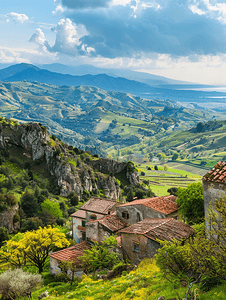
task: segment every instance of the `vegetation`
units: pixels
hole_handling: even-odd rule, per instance
[[[179,187],[177,191],[177,195],[178,197],[177,202],[179,206],[180,210],[180,213],[183,220],[190,224],[195,224],[200,223],[204,221],[204,208],[203,191],[202,184],[203,183],[199,182],[198,183],[194,183],[190,184],[187,188],[183,188]]]
[[[0,292],[2,295],[2,299],[11,299],[13,300],[18,299],[22,297],[26,298],[27,297],[31,299],[31,293],[34,288],[42,282],[42,280],[41,275],[28,273],[29,272],[25,272],[21,269],[17,269],[13,270],[9,269],[0,275]]]
[[[21,237],[17,240],[13,239],[8,241],[5,246],[1,250],[0,257],[1,261],[9,262],[8,263],[13,266],[20,267],[27,265],[31,265],[38,268],[39,273],[43,272],[44,267],[47,261],[50,251],[56,250],[58,248],[62,248],[69,245],[69,243],[65,237],[65,235],[56,228],[52,228],[50,227],[40,228],[35,231],[28,231],[24,234],[19,236]]]
[[[84,254],[80,258],[85,271],[88,272],[94,272],[98,269],[108,268],[112,268],[113,266],[119,262],[119,258],[117,254],[109,250],[117,246],[117,239],[112,236],[110,237],[106,239],[100,244],[98,242],[94,242],[94,246],[92,246],[90,250],[84,250]]]

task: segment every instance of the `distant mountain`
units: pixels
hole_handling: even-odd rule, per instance
[[[118,91],[127,93],[131,93],[140,97],[151,99],[170,99],[175,101],[188,102],[197,102],[195,103],[216,101],[217,98],[226,99],[226,93],[212,92],[207,92],[192,90],[187,89],[184,85],[173,85],[166,84],[163,86],[151,86],[145,83],[135,80],[131,80],[121,77],[115,77],[105,74],[76,76],[48,71],[29,64],[23,64],[25,63],[11,66],[0,70],[0,81],[18,81],[25,80],[31,82],[36,81],[36,82],[59,85],[74,86],[79,86],[81,85],[98,87],[99,88],[110,91]],[[192,85],[192,87],[200,87],[200,85]]]
[[[146,84],[136,81],[120,77],[116,78],[105,74],[91,75],[76,76],[51,72],[47,70],[41,69],[30,64],[26,64],[22,63],[8,67],[4,69],[0,70],[0,81],[17,81],[26,80],[31,82],[33,81],[37,81],[41,83],[46,83],[51,84],[73,86],[85,85],[98,87],[106,90],[110,90],[128,92],[133,92],[148,91],[146,92],[154,91],[155,88],[153,88]]]
[[[142,72],[133,71],[129,69],[121,69],[117,68],[113,69],[107,68],[100,68],[90,65],[85,64],[76,66],[69,66],[57,63],[49,64],[37,65],[39,68],[48,70],[52,72],[81,76],[89,74],[93,75],[104,74],[115,77],[123,77],[128,79],[146,83],[152,86],[166,85],[177,84],[191,84],[188,82],[175,80],[161,76],[151,74]]]

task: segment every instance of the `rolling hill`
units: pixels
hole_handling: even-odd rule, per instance
[[[84,86],[72,87],[64,85],[59,86],[45,83],[31,82],[24,81],[22,82],[0,82],[0,115],[9,118],[14,118],[22,122],[32,121],[41,123],[48,126],[49,130],[63,140],[75,146],[101,154],[100,148],[107,152],[110,147],[117,149],[142,144],[153,144],[154,140],[167,136],[173,132],[188,129],[198,123],[217,118],[220,119],[226,119],[225,115],[215,113],[201,109],[184,108],[168,100],[156,100],[140,98],[131,94],[111,91],[106,91],[96,87]]]

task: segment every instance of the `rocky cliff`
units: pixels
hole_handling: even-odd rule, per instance
[[[44,164],[49,173],[55,177],[62,196],[67,196],[71,191],[75,191],[79,195],[80,199],[84,194],[96,194],[100,191],[109,198],[114,199],[120,199],[120,188],[114,176],[116,173],[125,172],[129,184],[134,185],[139,184],[139,178],[134,168],[128,168],[128,163],[122,163],[107,159],[99,159],[94,157],[90,154],[68,145],[57,139],[53,136],[49,136],[45,127],[38,123],[31,123],[18,125],[12,121],[4,121],[0,125],[0,148],[10,149],[10,147],[15,146],[23,149],[24,155],[34,161],[44,161]]]

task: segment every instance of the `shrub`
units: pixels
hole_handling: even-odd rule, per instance
[[[16,223],[20,221],[20,217],[18,213],[16,213],[13,218],[13,223]]]
[[[9,240],[9,233],[7,229],[2,227],[0,227],[0,247],[2,247],[4,241]]]
[[[43,223],[41,219],[37,217],[31,217],[33,218],[24,219],[22,220],[21,231],[24,232],[33,230],[37,230],[39,227],[43,227]]]
[[[27,296],[31,296],[31,292],[36,286],[42,282],[42,280],[41,275],[37,274],[33,274],[26,272],[25,272],[21,269],[17,269],[13,270],[9,269],[0,275],[0,282],[1,292],[4,299],[4,297],[12,299],[18,299],[22,297],[26,298]]]

